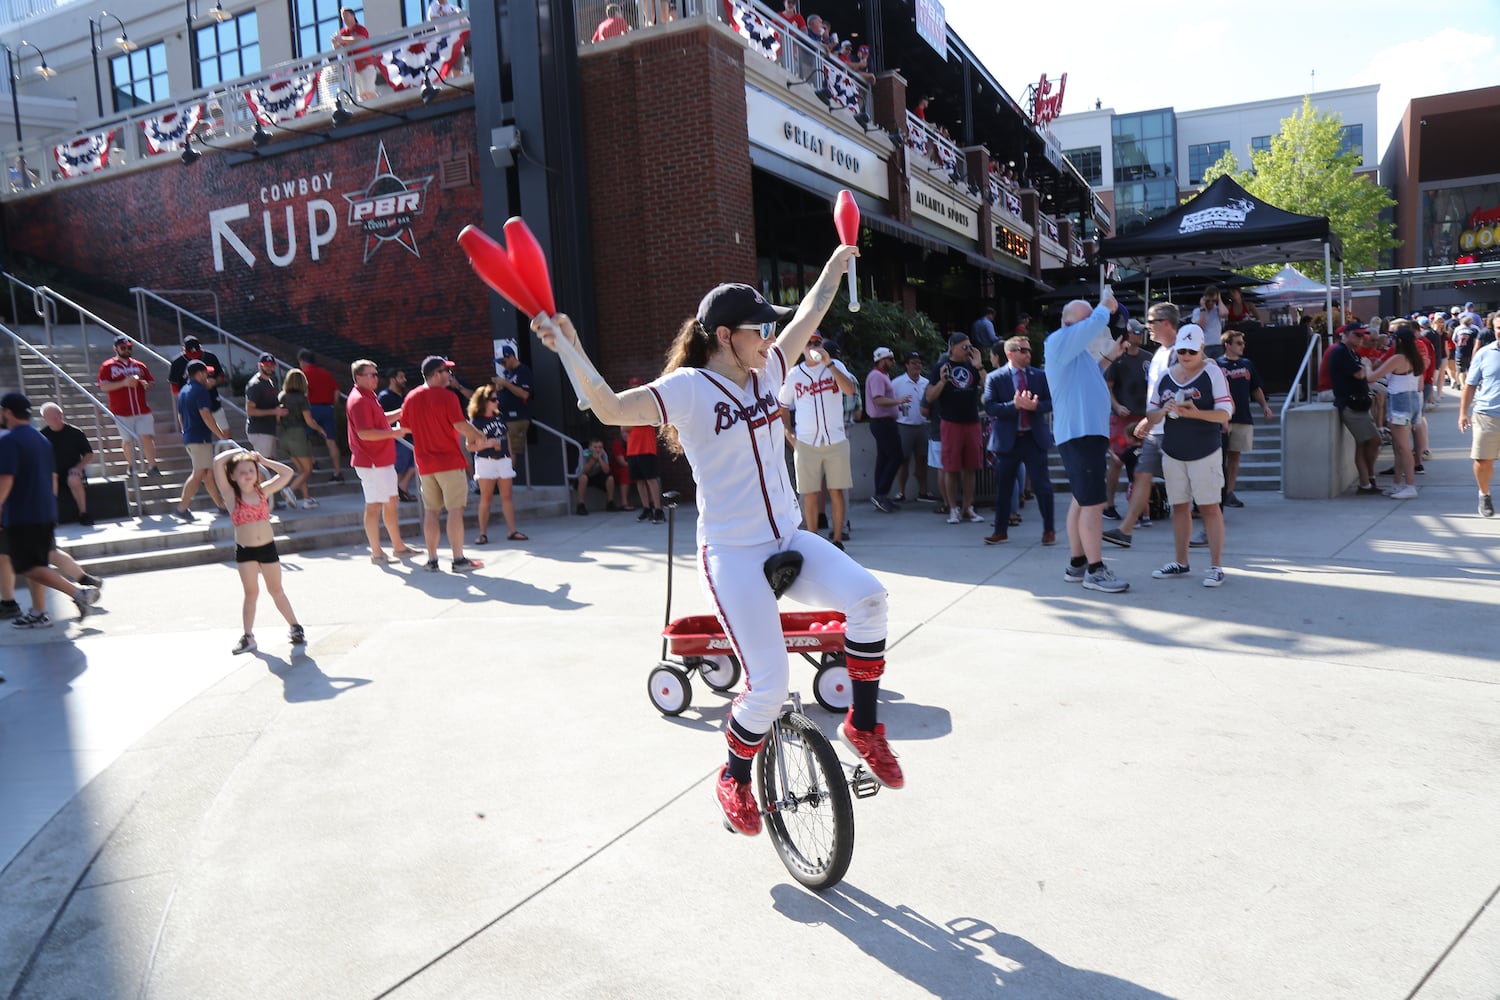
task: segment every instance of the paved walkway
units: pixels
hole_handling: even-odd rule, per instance
[[[1034,507],[1007,547],[983,547],[984,525],[951,526],[917,506],[890,517],[857,509],[851,549],[892,591],[891,664],[882,707],[910,785],[856,804],[858,842],[846,882],[817,896],[787,877],[769,842],[725,835],[710,796],[726,699],[695,684],[693,709],[664,720],[648,704],[644,681],[660,650],[665,532],[620,515],[528,522],[529,544],[490,546],[488,567],[471,577],[371,566],[356,548],[291,556],[286,585],[312,642],[293,657],[268,602],[262,602],[259,655],[231,658],[239,605],[238,577],[224,564],[116,577],[106,583],[103,614],[47,632],[0,636],[0,982],[0,998],[702,997],[787,991],[832,997],[1475,999],[1500,993],[1495,830],[1500,827],[1500,702],[1492,621],[1500,587],[1500,521],[1480,519],[1451,401],[1434,415],[1435,439],[1419,499],[1299,502],[1252,491],[1231,515],[1226,587],[1148,578],[1171,553],[1167,526],[1141,531],[1134,549],[1106,553],[1133,590],[1115,598],[1063,584],[1064,548],[1042,549]],[[704,609],[679,523],[676,615]],[[795,662],[793,683],[808,692],[812,672]]]

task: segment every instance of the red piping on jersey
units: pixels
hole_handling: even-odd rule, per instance
[[[700,568],[719,618],[724,626],[726,636],[736,657],[744,668],[745,680],[744,691],[736,698],[736,702],[753,689],[753,679],[750,666],[747,661],[736,638],[732,627],[717,594],[717,590],[708,566],[706,545],[700,547]],[[729,730],[726,725],[726,735]]]
[[[652,384],[645,387],[649,390],[655,401],[662,419],[662,424],[671,423],[667,418],[664,402],[658,390]]]
[[[778,540],[782,537],[776,524],[765,480],[766,471],[760,457],[751,420],[744,420],[750,438],[751,450],[757,466],[764,507],[774,538]],[[726,387],[704,369],[698,370],[733,403],[738,407],[741,403]],[[774,441],[772,425],[776,422],[768,414],[764,423],[768,429],[768,440]],[[753,396],[759,401],[758,380],[752,372],[751,379]]]

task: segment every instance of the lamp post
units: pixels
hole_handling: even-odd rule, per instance
[[[91,51],[96,89],[97,116],[103,118],[102,90],[99,57],[102,47],[104,26],[103,22],[105,18],[113,18],[120,27],[120,35],[113,41],[125,54],[137,47],[129,39],[123,22],[118,16],[102,10],[97,19],[89,18]]]
[[[45,79],[56,75],[56,71],[50,68],[41,49],[23,39],[15,50],[7,46],[0,46],[5,52],[11,90],[12,105],[17,143],[19,147],[23,139],[20,117],[18,93],[19,85],[19,72],[18,63],[22,48],[29,46],[37,52],[40,62],[36,72]],[[17,180],[22,188],[31,188],[31,176],[25,160],[24,151],[18,149],[17,158],[14,168],[13,191]]]
[[[198,0],[185,0],[185,14],[192,80],[195,88],[201,84],[196,34],[196,24],[200,17],[198,10]],[[222,0],[218,0],[207,16],[212,16],[217,23],[222,23],[232,16],[224,10]]]

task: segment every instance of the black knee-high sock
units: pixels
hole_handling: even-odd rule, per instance
[[[741,757],[731,752],[728,755],[728,772],[730,777],[737,782],[748,783],[751,779],[751,759]]]
[[[875,681],[852,681],[852,724],[857,729],[868,731],[874,729],[877,721],[877,704],[879,689],[879,680]]]

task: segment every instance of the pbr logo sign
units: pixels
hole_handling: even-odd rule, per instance
[[[374,175],[368,186],[361,191],[344,193],[343,197],[349,205],[348,223],[363,230],[365,235],[364,262],[368,262],[380,246],[388,242],[395,242],[409,250],[414,255],[420,257],[413,228],[414,218],[422,214],[425,206],[426,190],[432,179],[432,175],[404,180],[394,173],[382,141],[379,146]]]

